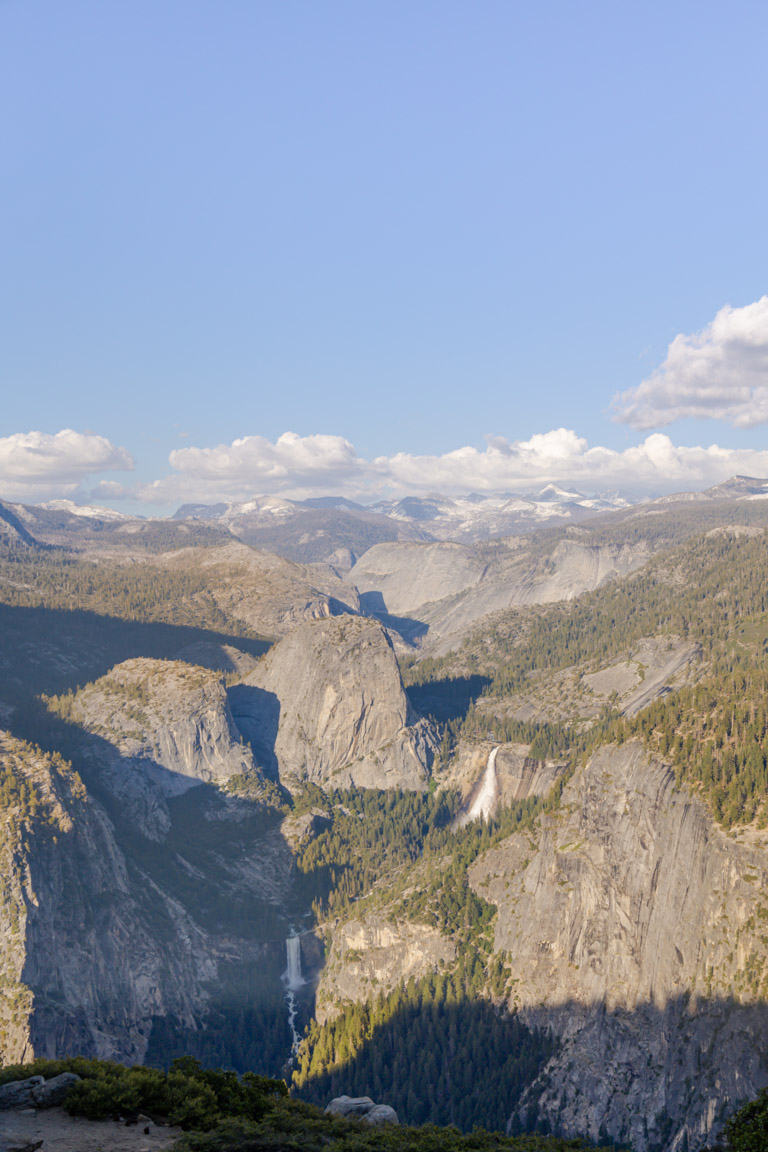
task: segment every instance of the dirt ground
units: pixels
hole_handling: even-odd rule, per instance
[[[39,1152],[155,1152],[172,1144],[181,1134],[181,1129],[158,1126],[149,1121],[128,1126],[115,1121],[91,1121],[69,1116],[61,1107],[42,1110],[16,1110],[0,1112],[0,1148],[5,1140],[10,1147],[43,1141]]]

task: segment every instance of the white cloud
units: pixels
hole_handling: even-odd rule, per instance
[[[273,443],[261,436],[250,436],[235,440],[232,444],[206,448],[186,447],[172,451],[168,460],[177,473],[144,487],[140,492],[141,498],[153,502],[166,502],[179,499],[204,500],[210,498],[245,499],[256,494],[270,493],[299,494],[316,490],[335,491],[358,482],[369,465],[357,457],[354,447],[342,437],[331,435],[313,435],[302,437],[287,431]]]
[[[281,482],[292,477],[297,482],[332,475],[345,476],[357,466],[358,462],[353,446],[343,438],[331,435],[314,435],[303,437],[287,431],[273,444],[262,436],[251,436],[236,440],[230,446],[222,445],[210,449],[186,448],[174,450],[169,457],[171,465],[178,471],[215,480],[233,473],[264,477],[269,482]]]
[[[740,308],[724,307],[704,330],[690,335],[678,334],[669,346],[666,360],[640,385],[616,396],[613,403],[615,419],[639,429],[665,426],[677,419],[688,417],[724,420],[742,429],[768,422],[768,295],[755,302]]]
[[[518,442],[490,436],[484,449],[466,446],[441,455],[398,454],[366,460],[342,437],[282,435],[274,444],[261,437],[249,437],[210,449],[184,448],[170,454],[176,473],[143,488],[138,495],[150,503],[237,501],[268,493],[297,498],[325,494],[345,495],[367,503],[383,494],[400,495],[439,491],[448,494],[530,490],[554,481],[592,492],[616,488],[638,495],[708,487],[738,473],[768,476],[768,451],[706,447],[679,447],[661,432],[650,435],[640,444],[620,451],[600,446],[592,447],[572,430],[560,428]]]
[[[109,440],[93,433],[79,433],[68,428],[53,435],[39,432],[17,433],[0,439],[0,498],[18,501],[34,502],[73,494],[88,476],[106,471],[132,470],[134,466],[132,459],[125,449],[114,446]]]
[[[414,491],[498,491],[537,487],[552,482],[575,486],[589,492],[616,488],[639,495],[665,491],[705,488],[738,473],[768,476],[768,451],[723,449],[716,445],[705,447],[682,447],[674,445],[668,436],[658,433],[648,436],[642,444],[619,451],[601,446],[591,447],[571,430],[561,428],[545,434],[537,434],[526,441],[511,443],[495,437],[484,452],[469,447],[443,456],[433,457],[398,455],[387,460],[376,460],[376,465],[387,471],[392,483],[397,487]]]
[[[134,494],[132,490],[119,482],[110,480],[102,480],[98,484],[91,488],[87,495],[90,500],[116,501],[128,499],[132,498]]]

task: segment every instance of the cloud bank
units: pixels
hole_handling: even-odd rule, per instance
[[[296,499],[335,493],[369,504],[384,496],[515,492],[533,491],[552,482],[592,493],[616,489],[638,496],[707,488],[736,474],[768,477],[768,451],[711,446],[677,447],[667,435],[656,431],[639,444],[622,450],[591,445],[571,429],[559,428],[518,441],[488,436],[485,447],[465,446],[443,454],[397,454],[367,459],[359,455],[352,444],[341,436],[283,434],[274,443],[261,436],[250,436],[213,447],[184,447],[170,453],[171,473],[165,477],[130,489],[115,480],[103,478],[91,488],[99,473],[133,470],[132,456],[102,436],[65,429],[54,436],[37,432],[12,435],[0,440],[0,499],[34,503],[61,496],[108,504],[128,498],[150,507],[173,507],[186,502],[244,501],[258,495],[274,494]]]
[[[115,446],[107,439],[93,433],[80,433],[70,429],[64,429],[53,435],[34,431],[27,433],[16,433],[0,439],[0,497],[14,501],[31,502],[75,494],[80,486],[89,476],[106,471],[124,471],[134,469],[134,461],[126,450]]]
[[[678,334],[669,346],[667,357],[660,367],[638,386],[616,396],[613,403],[615,420],[642,430],[668,425],[675,420],[688,417],[723,420],[741,428],[750,428],[768,421],[768,295],[742,308],[723,307],[704,330],[690,335]]]
[[[255,435],[211,448],[182,448],[171,453],[170,461],[175,473],[140,489],[139,496],[150,503],[241,501],[263,493],[299,498],[323,494],[340,494],[366,503],[386,494],[395,496],[407,494],[524,491],[555,482],[594,492],[616,488],[639,495],[708,487],[736,474],[768,476],[768,451],[706,447],[677,447],[666,434],[654,433],[638,445],[620,451],[600,446],[592,447],[572,430],[560,428],[518,442],[490,436],[484,449],[468,446],[440,455],[398,454],[367,460],[359,456],[348,440],[332,435],[302,437],[288,432],[274,443]]]

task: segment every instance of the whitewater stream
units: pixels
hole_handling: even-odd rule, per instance
[[[286,1001],[288,1008],[289,1027],[292,1034],[291,1056],[293,1057],[297,1054],[301,1039],[296,1027],[296,1018],[298,1009],[295,993],[306,983],[302,976],[301,969],[301,959],[300,936],[293,934],[286,939],[287,967],[282,977],[283,982],[286,988]]]

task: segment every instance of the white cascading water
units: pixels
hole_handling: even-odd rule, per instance
[[[298,1051],[301,1039],[296,1028],[297,1005],[295,993],[299,988],[306,985],[301,973],[301,957],[300,936],[292,935],[286,939],[287,961],[287,968],[282,978],[286,988],[286,1000],[288,1008],[289,1027],[292,1034],[291,1057],[295,1056]]]
[[[287,968],[283,978],[288,989],[294,991],[305,984],[301,971],[301,956],[300,939],[298,935],[288,936],[286,941],[287,957]]]
[[[490,752],[479,790],[468,810],[460,820],[460,827],[465,825],[479,817],[489,818],[496,799],[497,785],[495,763],[498,746]]]

